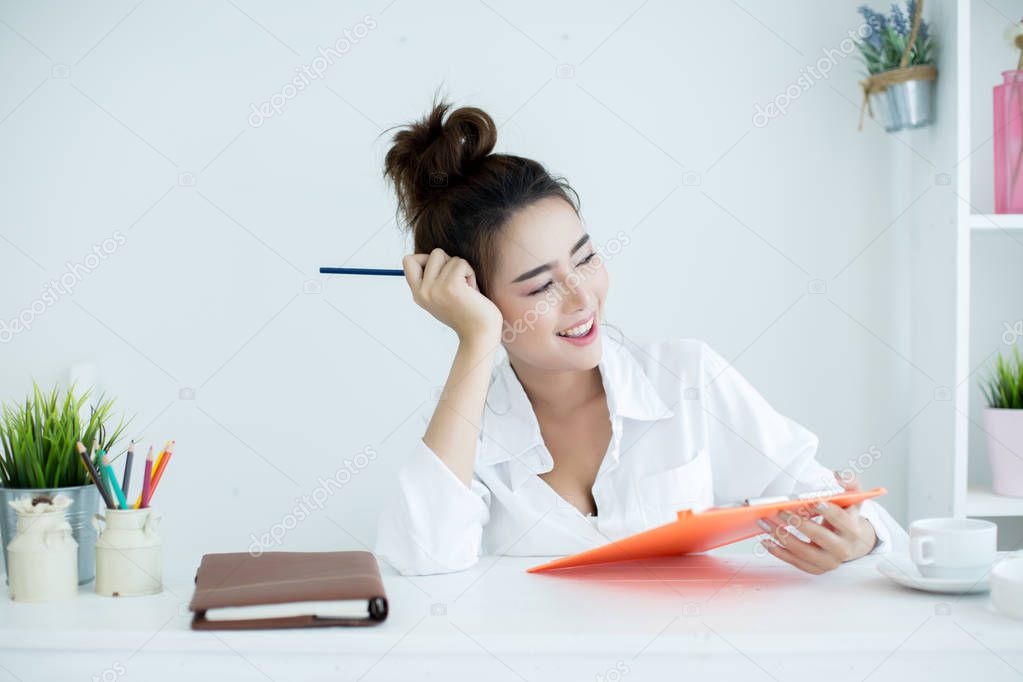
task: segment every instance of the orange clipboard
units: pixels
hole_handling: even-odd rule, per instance
[[[828,501],[844,508],[865,500],[885,494],[887,490],[881,486],[868,491],[850,491],[806,499],[799,499],[736,507],[714,507],[698,513],[686,508],[677,512],[677,520],[578,554],[561,558],[526,569],[530,573],[602,563],[702,552],[746,539],[765,532],[756,522],[760,518],[772,516],[782,510],[795,511],[820,501]]]

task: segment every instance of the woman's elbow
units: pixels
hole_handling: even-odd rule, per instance
[[[375,553],[385,563],[402,575],[426,575],[450,573],[468,569],[477,564],[480,556],[480,542],[476,539],[463,540],[454,542],[437,537],[419,537],[406,526],[389,522],[387,518],[380,518]]]

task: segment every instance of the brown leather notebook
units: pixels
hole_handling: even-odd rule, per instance
[[[368,551],[336,551],[332,552],[268,552],[255,556],[248,553],[216,553],[204,555],[196,574],[196,587],[188,608],[194,612],[191,628],[198,630],[229,629],[262,629],[304,627],[373,625],[386,619],[388,609],[386,596],[376,557]]]

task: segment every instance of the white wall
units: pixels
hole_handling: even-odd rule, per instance
[[[0,4],[0,319],[9,322],[40,297],[44,286],[109,238],[123,239],[101,263],[0,348],[0,395],[22,397],[32,381],[64,381],[72,364],[92,361],[146,443],[177,438],[178,451],[158,494],[168,548],[196,559],[204,551],[242,551],[365,446],[380,454],[283,540],[286,550],[370,546],[383,489],[423,428],[418,413],[448,371],[454,338],[411,302],[403,279],[319,278],[318,265],[399,266],[405,247],[393,221],[394,199],[380,175],[388,128],[423,115],[438,84],[456,103],[483,106],[501,123],[500,150],[536,157],[579,190],[587,226],[600,242],[625,229],[633,243],[611,263],[610,320],[634,338],[702,337],[735,363],[777,408],[821,435],[821,461],[842,468],[876,447],[881,456],[860,474],[865,487],[887,486],[884,504],[905,523],[907,422],[914,414],[908,258],[914,199],[934,180],[926,161],[870,120],[857,132],[861,63],[839,51],[847,32],[858,27],[857,1],[701,3],[385,2],[345,3],[149,2]],[[251,105],[265,101],[367,14],[376,27],[263,125],[250,126]],[[755,127],[752,115],[803,77],[809,79],[784,114]],[[838,50],[828,79],[806,75],[827,49]]]
[[[904,154],[893,163],[894,186],[900,194],[918,198],[906,215],[906,243],[909,303],[910,353],[916,368],[909,377],[911,389],[907,399],[914,407],[903,431],[909,444],[908,481],[916,484],[908,496],[907,518],[953,515],[955,433],[955,392],[969,377],[957,376],[956,363],[957,224],[955,216],[960,204],[959,172],[957,90],[961,86],[956,53],[957,4],[949,0],[927,4],[932,33],[938,38],[937,59],[938,77],[935,96],[936,120],[932,126],[899,134],[915,161],[911,164]]]

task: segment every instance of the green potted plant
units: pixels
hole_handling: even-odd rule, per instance
[[[863,38],[856,43],[867,71],[867,78],[860,82],[863,92],[859,126],[862,131],[864,109],[874,118],[873,102],[878,104],[883,124],[888,132],[925,126],[933,122],[933,85],[938,73],[934,63],[935,42],[922,15],[923,0],[908,0],[905,13],[899,4],[893,4],[889,16],[873,11],[865,5],[858,9],[866,22],[858,34]]]
[[[1023,365],[1018,346],[1013,346],[1013,359],[1007,361],[999,352],[991,375],[981,386],[988,405],[984,412],[984,427],[987,437],[987,447],[992,473],[992,489],[995,494],[1018,497],[1023,496]]]
[[[115,427],[111,427],[112,399],[104,400],[102,395],[97,405],[91,406],[89,418],[82,420],[82,408],[87,403],[89,391],[76,398],[74,385],[70,386],[62,400],[56,387],[47,395],[35,383],[33,393],[21,404],[3,404],[0,420],[0,539],[3,545],[4,565],[7,566],[7,545],[15,536],[17,517],[8,503],[25,495],[53,497],[60,491],[73,499],[65,514],[73,530],[73,536],[78,543],[79,583],[84,585],[95,576],[95,531],[90,522],[100,503],[99,490],[91,480],[87,469],[76,451],[76,443],[80,441],[88,446],[98,442],[98,448],[111,453],[126,426],[123,417]]]

